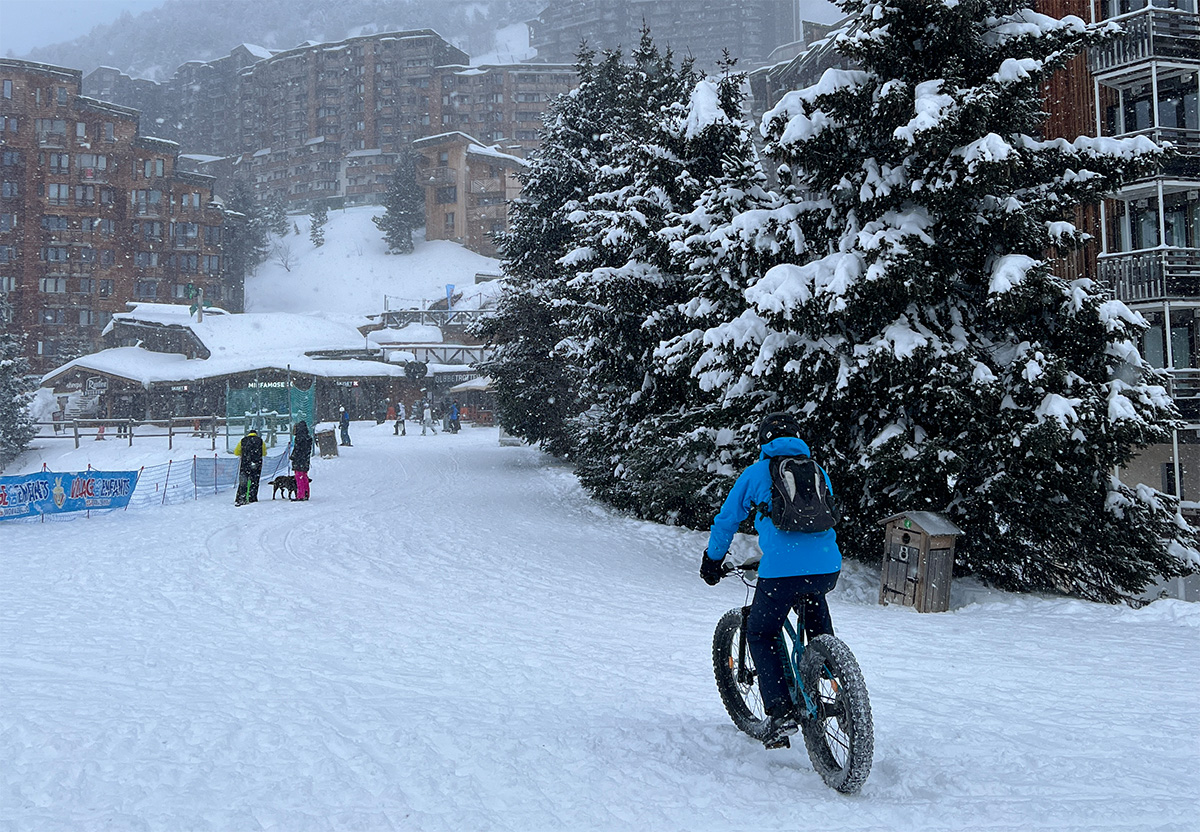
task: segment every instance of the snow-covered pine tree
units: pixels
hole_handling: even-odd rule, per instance
[[[11,318],[11,307],[4,295],[0,295],[0,472],[25,449],[36,433],[36,428],[29,410],[35,386],[23,350],[22,337],[10,332],[3,323]]]
[[[691,525],[709,524],[736,473],[756,454],[754,410],[775,394],[737,386],[729,368],[737,359],[705,339],[706,333],[742,320],[748,311],[744,291],[768,267],[798,253],[789,237],[794,209],[768,188],[743,111],[745,75],[733,72],[733,62],[728,60],[719,79],[702,79],[693,89],[686,116],[676,127],[683,137],[683,154],[690,176],[696,180],[702,195],[690,205],[683,205],[660,235],[670,246],[673,272],[682,277],[684,300],[678,308],[684,317],[658,348],[651,374],[663,403],[634,426],[625,458],[626,478],[639,483],[640,514],[660,520]],[[725,396],[735,386],[742,395]]]
[[[256,202],[248,184],[240,180],[235,180],[226,204],[231,221],[226,225],[225,238],[222,245],[229,273],[241,277],[251,274],[266,258],[269,252],[267,223],[260,207]]]
[[[606,162],[610,149],[609,132],[616,119],[617,83],[623,70],[619,53],[609,53],[597,64],[595,52],[583,48],[577,58],[578,87],[551,102],[544,116],[539,148],[531,154],[528,167],[520,173],[523,184],[521,199],[510,206],[509,231],[499,239],[506,281],[495,316],[485,321],[479,332],[495,349],[493,359],[480,368],[495,382],[499,422],[512,434],[540,444],[548,452],[567,458],[573,454],[574,440],[570,420],[582,409],[577,390],[577,370],[558,348],[566,333],[558,302],[568,270],[559,260],[575,247],[574,228],[568,217],[591,195],[601,165]]]
[[[319,202],[314,205],[310,212],[310,240],[315,247],[321,247],[324,243],[324,227],[328,220],[328,216],[327,207],[324,202]]]
[[[581,482],[595,497],[645,515],[668,515],[676,509],[661,500],[678,492],[658,488],[664,473],[651,463],[660,456],[652,437],[639,435],[639,426],[652,414],[677,407],[678,391],[659,384],[651,372],[654,353],[661,341],[679,334],[684,325],[679,305],[686,299],[684,280],[672,271],[669,245],[659,232],[701,192],[683,157],[687,101],[697,79],[688,59],[676,66],[671,51],[660,52],[645,29],[639,44],[618,80],[616,122],[611,126],[609,154],[593,185],[593,194],[570,214],[576,246],[560,261],[574,273],[564,283],[560,308],[566,318],[564,349],[571,362],[580,368],[579,393],[587,408],[576,421],[576,465]]]
[[[264,218],[271,232],[280,237],[287,235],[289,228],[286,205],[282,194],[275,192],[268,199],[264,207]]]
[[[373,222],[383,234],[390,254],[407,254],[415,251],[412,236],[414,230],[423,226],[425,219],[425,196],[423,188],[418,184],[414,160],[410,154],[402,153],[397,161],[397,166],[390,178],[383,198],[384,214],[373,218]]]
[[[1000,587],[1060,592],[1109,601],[1134,595],[1158,575],[1176,574],[1195,543],[1171,499],[1146,487],[1130,488],[1112,474],[1139,447],[1164,438],[1175,412],[1133,345],[1142,321],[1088,280],[1068,281],[1055,274],[1052,254],[1083,244],[1083,235],[1065,219],[1079,203],[1091,203],[1156,162],[1158,150],[1145,139],[1040,140],[1042,82],[1099,35],[1074,16],[1059,20],[1034,12],[1024,0],[908,0],[899,4],[843,0],[855,21],[838,46],[862,68],[827,71],[814,87],[789,93],[764,119],[771,153],[790,164],[798,187],[815,197],[797,218],[814,258],[801,264],[776,266],[746,293],[780,339],[764,338],[756,361],[787,404],[809,417],[810,443],[823,456],[850,509],[840,538],[847,553],[873,556],[879,549],[878,519],[902,510],[945,510],[962,529],[958,563]]]

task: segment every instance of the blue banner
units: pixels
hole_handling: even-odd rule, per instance
[[[73,473],[42,472],[18,477],[0,477],[0,520],[79,511],[120,508],[127,505],[136,485],[139,472],[110,472],[88,471]]]

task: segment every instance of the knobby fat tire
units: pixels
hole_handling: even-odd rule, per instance
[[[802,717],[801,728],[807,749],[814,768],[828,786],[842,793],[853,794],[858,792],[869,775],[873,760],[873,725],[868,693],[859,665],[847,645],[834,636],[822,635],[809,642],[799,664],[799,672],[805,688],[814,701],[818,700],[819,682],[823,679],[837,679],[838,689],[833,701],[818,702],[819,712],[817,718]],[[838,762],[830,748],[826,728],[832,720],[848,740],[849,747],[844,764]],[[836,712],[835,716],[824,716],[825,707],[831,707]]]
[[[751,693],[758,699],[757,707],[761,713],[762,708],[761,699],[758,695],[757,681],[744,695],[737,681],[738,635],[742,625],[742,610],[738,608],[726,612],[719,621],[714,634],[712,651],[714,674],[718,690],[726,711],[737,728],[755,739],[761,740],[765,736],[769,722],[764,713],[760,716],[753,711],[745,696]],[[747,649],[747,663],[751,662]]]

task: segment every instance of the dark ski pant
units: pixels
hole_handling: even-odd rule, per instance
[[[235,505],[242,505],[248,502],[257,502],[261,472],[261,468],[255,468],[248,471],[244,470],[240,471],[237,491],[235,499]]]
[[[772,715],[783,713],[792,707],[783,667],[783,646],[780,633],[789,611],[798,606],[803,614],[804,628],[809,640],[818,635],[834,633],[825,594],[836,586],[840,572],[825,574],[759,579],[747,621],[746,630],[747,643],[757,671],[760,691],[766,711]]]
[[[351,446],[351,443],[348,426],[346,425],[340,425],[341,440],[340,444],[343,446]]]

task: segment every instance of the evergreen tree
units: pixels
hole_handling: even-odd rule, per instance
[[[383,233],[390,254],[408,254],[414,251],[412,235],[414,230],[423,227],[425,220],[425,191],[417,182],[417,173],[414,161],[410,154],[406,153],[399,157],[396,169],[390,178],[383,200],[385,214],[373,218],[373,222]]]
[[[312,209],[310,213],[310,240],[315,247],[321,247],[324,243],[324,227],[328,220],[327,208],[324,202],[318,202]]]
[[[25,450],[37,431],[29,410],[35,386],[23,349],[23,337],[8,332],[7,327],[0,327],[0,472],[17,456]],[[11,318],[11,307],[4,295],[0,295],[0,325]]]
[[[1135,594],[1157,576],[1180,573],[1178,554],[1197,551],[1173,500],[1149,489],[1127,487],[1111,473],[1139,448],[1164,439],[1176,413],[1134,345],[1142,322],[1088,280],[1068,281],[1054,274],[1051,255],[1082,245],[1085,237],[1066,220],[1078,203],[1093,203],[1157,161],[1158,150],[1146,140],[1040,140],[1041,85],[1072,56],[1100,38],[1075,17],[1058,20],[1036,13],[1020,0],[975,0],[953,4],[922,0],[895,5],[843,0],[856,22],[838,41],[859,70],[828,70],[816,86],[789,93],[765,118],[769,153],[788,163],[794,176],[795,234],[810,258],[772,268],[745,293],[767,328],[752,335],[757,351],[749,373],[780,392],[780,401],[809,419],[810,441],[849,504],[840,538],[846,552],[876,553],[879,518],[904,510],[946,511],[965,533],[958,546],[959,564],[1001,587],[1060,592],[1109,601]]]
[[[289,228],[286,206],[283,195],[276,191],[267,200],[264,212],[264,218],[270,231],[280,237],[287,235]]]
[[[222,247],[225,255],[227,273],[240,281],[252,273],[266,258],[269,252],[267,223],[249,185],[243,181],[239,180],[234,182],[227,204],[227,220]]]
[[[539,148],[531,154],[528,167],[521,172],[522,198],[511,207],[509,231],[499,239],[506,281],[495,316],[483,323],[479,332],[494,348],[493,358],[480,368],[495,380],[499,422],[512,434],[540,444],[549,452],[568,458],[573,455],[574,438],[570,420],[584,408],[577,391],[578,370],[559,349],[566,332],[558,301],[569,270],[560,260],[575,248],[574,229],[569,217],[587,198],[609,153],[608,128],[615,121],[616,79],[622,71],[619,53],[610,53],[598,64],[594,52],[582,48],[576,61],[579,87],[551,102],[544,117]]]

